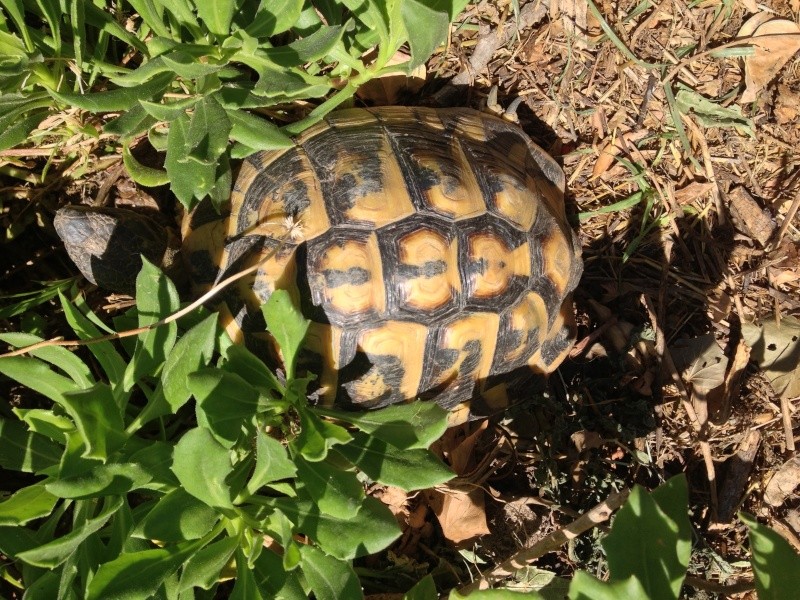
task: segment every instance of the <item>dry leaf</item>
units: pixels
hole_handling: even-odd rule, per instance
[[[470,491],[451,489],[443,492],[436,490],[429,493],[428,503],[433,510],[441,526],[444,536],[454,544],[458,545],[482,535],[490,533],[486,519],[483,489],[475,488]]]
[[[706,423],[710,416],[714,414],[714,408],[720,404],[720,395],[724,383],[728,360],[716,342],[713,335],[707,334],[693,339],[679,340],[669,348],[676,366],[683,374],[684,380],[691,391],[692,403],[701,424]]]
[[[715,186],[715,184],[711,182],[694,182],[674,192],[675,199],[678,204],[683,205],[702,199],[712,192]]]
[[[616,136],[611,140],[599,151],[599,155],[592,172],[592,179],[608,174],[616,158],[619,154],[628,152],[628,144],[631,144],[647,135],[647,131],[643,129],[635,132],[627,132],[621,135]]]
[[[754,54],[744,58],[746,88],[740,101],[747,103],[755,101],[761,91],[769,84],[788,61],[800,48],[800,26],[793,21],[786,19],[775,19],[765,20],[765,13],[760,13],[755,15],[743,25],[739,32],[738,38],[753,36],[752,42]]]
[[[747,190],[742,187],[738,187],[729,192],[730,206],[730,213],[734,224],[738,230],[758,241],[763,248],[771,237],[776,226],[772,219],[759,205]]]
[[[579,453],[585,450],[595,448],[600,448],[604,443],[604,439],[596,432],[584,430],[580,430],[575,432],[570,436]]]
[[[772,506],[777,507],[781,506],[789,495],[800,485],[800,457],[795,457],[786,461],[777,471],[769,481],[764,492],[764,500]]]
[[[779,324],[773,318],[760,325],[746,322],[742,324],[742,333],[745,340],[752,350],[751,356],[763,371],[778,396],[782,398],[792,398],[800,395],[800,319],[789,316],[782,317]]]

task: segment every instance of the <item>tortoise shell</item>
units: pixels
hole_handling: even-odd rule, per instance
[[[582,271],[579,246],[564,217],[564,175],[558,164],[513,124],[472,109],[384,108],[339,110],[297,138],[290,149],[261,152],[245,159],[235,184],[225,220],[202,206],[191,215],[184,232],[184,250],[194,282],[207,287],[249,266],[262,263],[255,275],[241,280],[224,296],[229,332],[238,341],[243,332],[264,330],[259,306],[278,288],[286,289],[311,323],[306,342],[312,370],[317,365],[321,403],[374,408],[418,398],[431,398],[450,409],[479,397],[489,409],[507,404],[506,387],[520,374],[548,373],[559,365],[572,345],[574,324],[571,296]]]

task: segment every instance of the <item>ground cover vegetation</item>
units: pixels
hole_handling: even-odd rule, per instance
[[[548,598],[791,598],[800,584],[800,461],[796,456],[800,378],[800,233],[796,216],[800,198],[800,37],[798,0],[669,2],[372,0],[172,1],[0,0],[0,215],[5,233],[0,281],[0,470],[0,596],[11,598],[359,598],[503,597],[521,592]],[[550,379],[547,394],[521,398],[502,418],[448,429],[446,414],[432,403],[416,403],[364,414],[318,409],[306,397],[310,382],[294,369],[307,324],[285,295],[276,293],[262,311],[286,361],[277,373],[218,329],[216,314],[183,298],[157,265],[144,264],[133,299],[100,291],[78,278],[52,228],[53,211],[69,202],[156,209],[172,220],[202,197],[225,201],[238,160],[257,150],[285,147],[290,137],[337,107],[354,103],[480,106],[494,84],[504,105],[519,97],[521,127],[563,164],[568,178],[568,209],[582,244],[586,271],[576,296],[578,341],[569,361]]]

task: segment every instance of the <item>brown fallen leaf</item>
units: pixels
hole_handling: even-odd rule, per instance
[[[592,179],[603,176],[608,173],[614,163],[617,156],[628,152],[629,144],[632,144],[647,135],[647,131],[643,129],[638,131],[631,131],[616,136],[605,144],[599,152],[598,158],[594,166],[592,174]]]
[[[685,205],[704,198],[710,194],[715,187],[715,184],[711,182],[693,182],[678,190],[676,190],[674,194],[676,202],[680,205]]]
[[[764,492],[764,500],[773,507],[780,507],[800,484],[800,457],[794,457],[784,462],[768,482]]]
[[[740,101],[747,103],[755,101],[761,91],[769,84],[788,61],[800,48],[800,25],[788,19],[768,19],[764,13],[757,13],[743,25],[738,34],[739,38],[752,37],[751,43],[755,53],[744,58],[744,64],[746,88]]]
[[[445,491],[434,490],[429,493],[428,503],[434,512],[440,524],[444,536],[455,545],[461,545],[477,537],[490,533],[486,519],[484,493],[481,488],[476,488],[469,491],[461,489],[449,489]]]
[[[757,240],[762,247],[768,243],[776,227],[771,217],[761,207],[747,190],[742,187],[737,187],[730,192],[728,196],[730,201],[729,207],[734,226],[741,232]]]
[[[709,396],[716,393],[724,385],[728,362],[727,358],[711,333],[694,338],[678,340],[669,348],[676,368],[683,373],[684,380],[691,391],[692,403],[701,424],[707,422],[711,412],[709,404]]]
[[[752,357],[762,370],[778,396],[782,398],[792,398],[800,395],[800,319],[791,316],[781,317],[780,324],[773,317],[759,325],[746,322],[742,323],[742,334],[745,341],[752,350]]]

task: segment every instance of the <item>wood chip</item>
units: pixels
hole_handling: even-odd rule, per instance
[[[761,436],[758,430],[751,429],[744,436],[739,445],[736,453],[726,461],[727,471],[720,487],[719,496],[718,523],[727,523],[731,521],[744,496],[748,486],[748,481],[753,467],[754,459],[760,446]]]
[[[782,506],[786,499],[800,484],[800,457],[795,457],[786,461],[775,473],[768,483],[764,492],[764,500],[772,506],[777,507]]]
[[[762,247],[766,245],[773,233],[776,226],[769,214],[764,211],[746,189],[742,187],[737,187],[729,193],[730,211],[735,227],[743,233],[757,240]]]

